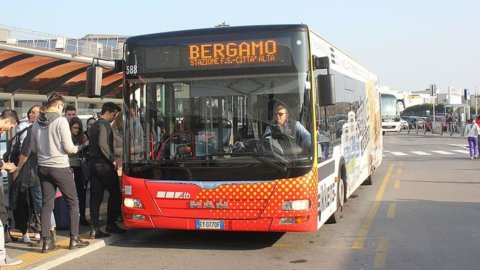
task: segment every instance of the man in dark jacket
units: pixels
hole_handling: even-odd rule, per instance
[[[4,228],[3,224],[5,224],[7,220],[7,213],[6,208],[4,204],[4,198],[3,187],[0,191],[0,267],[5,266],[11,266],[21,264],[23,261],[9,257],[6,253],[5,246]],[[19,120],[16,112],[12,110],[4,110],[0,115],[0,135],[4,132],[9,131],[15,127],[19,122]],[[0,168],[10,172],[13,172],[16,168],[14,164],[9,162],[4,162],[0,159]],[[0,174],[0,179],[3,179],[1,173]],[[3,180],[2,181],[3,186]]]
[[[91,187],[90,204],[91,228],[90,238],[94,239],[111,236],[107,233],[123,233],[127,231],[119,227],[116,223],[116,217],[121,214],[121,196],[118,176],[116,170],[118,165],[115,160],[113,142],[114,138],[112,129],[110,124],[113,122],[116,116],[122,110],[119,106],[111,102],[106,102],[102,107],[101,116],[90,129],[89,153],[90,157],[89,164],[89,168]],[[99,225],[99,212],[105,188],[109,193],[107,212],[107,220],[106,233],[100,230]]]

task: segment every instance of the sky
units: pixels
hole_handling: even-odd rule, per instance
[[[399,1],[377,0],[338,0],[334,1],[318,0],[243,0],[239,1],[213,0],[154,1],[138,0],[134,1],[88,0],[80,1],[24,0],[2,1],[0,24],[8,26],[73,38],[80,38],[88,34],[101,34],[134,35],[211,27],[223,23],[234,26],[272,24],[291,24],[304,23],[373,72],[378,75],[381,85],[388,86],[393,90],[410,91],[426,89],[431,84],[436,84],[440,92],[446,93],[449,86],[465,88],[480,93],[480,0],[405,0]]]

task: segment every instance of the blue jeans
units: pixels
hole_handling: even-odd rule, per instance
[[[477,146],[478,142],[478,137],[476,136],[474,137],[468,137],[469,148],[470,152],[470,157],[474,157],[478,155],[478,150]]]

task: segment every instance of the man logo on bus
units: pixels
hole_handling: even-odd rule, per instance
[[[189,202],[189,206],[190,208],[205,209],[227,209],[228,207],[228,202],[226,201],[219,201],[215,202],[207,200],[205,201],[191,201]]]

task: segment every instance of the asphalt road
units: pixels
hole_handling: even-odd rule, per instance
[[[415,135],[386,135],[384,139],[384,157],[382,165],[374,174],[374,186],[363,186],[347,201],[343,218],[339,224],[325,225],[316,233],[247,233],[147,230],[132,230],[121,240],[111,245],[61,265],[57,269],[149,269],[330,269],[480,269],[480,258],[478,254],[480,239],[480,213],[479,209],[480,193],[479,160],[470,160],[466,148],[466,139],[455,137],[427,137]]]

